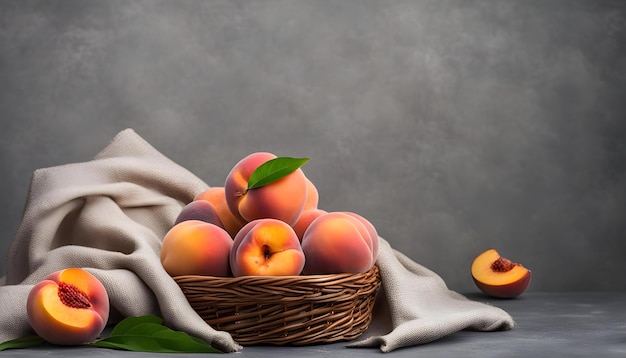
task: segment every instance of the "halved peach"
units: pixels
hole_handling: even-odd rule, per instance
[[[520,264],[503,257],[494,249],[488,249],[476,257],[472,263],[471,268],[471,273],[474,281],[478,288],[486,294],[493,297],[502,298],[513,298],[518,296],[524,292],[530,284],[531,278],[531,271]]]
[[[57,271],[49,275],[31,289],[27,301],[27,312],[30,325],[39,336],[48,342],[59,345],[75,345],[88,343],[96,339],[103,330],[108,320],[109,312],[109,300],[107,292],[101,282],[95,277],[83,269],[77,268],[70,268],[63,270]]]

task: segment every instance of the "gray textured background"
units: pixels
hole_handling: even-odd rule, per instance
[[[625,290],[626,176],[626,3],[619,1],[161,1],[0,1],[0,163],[1,167],[0,272],[5,272],[6,252],[18,226],[32,172],[38,168],[89,160],[121,130],[130,126],[166,155],[189,169],[211,185],[219,186],[234,163],[253,151],[267,150],[279,155],[311,157],[304,169],[320,190],[320,206],[327,210],[352,210],[370,219],[394,247],[440,274],[453,290],[475,291],[468,269],[474,255],[490,247],[534,270],[531,290]]]

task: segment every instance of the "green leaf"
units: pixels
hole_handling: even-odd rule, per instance
[[[113,329],[110,336],[99,339],[86,345],[97,347],[142,352],[179,353],[223,353],[200,339],[179,331],[175,331],[163,325],[163,318],[153,315],[136,317],[129,317],[119,322]],[[0,351],[10,349],[34,347],[43,344],[44,340],[38,336],[29,336],[0,343]]]
[[[34,336],[29,336],[6,341],[0,344],[0,351],[11,349],[25,348],[34,347],[42,344],[46,341],[40,337],[36,335],[32,335]]]
[[[162,331],[169,331],[169,329],[161,324],[153,323],[147,322],[149,323],[141,323],[133,327],[127,331],[124,335],[154,335]]]
[[[293,172],[305,164],[310,159],[308,158],[277,157],[266,162],[257,167],[248,180],[248,185],[247,190],[249,190],[261,187],[271,183]]]
[[[145,323],[152,323],[160,325],[163,321],[163,319],[155,315],[146,315],[144,316],[138,316],[128,317],[119,322],[113,329],[110,335],[114,336],[126,334],[130,330],[139,325]]]
[[[180,331],[175,331],[167,327],[162,325],[163,320],[159,316],[149,315],[138,317],[130,317],[123,320],[114,327],[109,337],[102,338],[90,344],[91,346],[123,350],[143,352],[180,353],[184,352],[193,353],[223,353],[205,342]]]
[[[182,332],[172,331],[163,331],[152,335],[148,334],[110,336],[99,340],[91,344],[92,346],[140,352],[169,353],[221,353],[220,351],[203,342],[196,339]]]

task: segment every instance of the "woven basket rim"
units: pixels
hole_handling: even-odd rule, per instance
[[[318,274],[304,275],[306,274],[296,275],[290,275],[276,276],[262,275],[230,276],[222,276],[200,275],[194,274],[173,276],[172,278],[176,280],[182,280],[186,279],[191,280],[227,280],[232,282],[245,281],[253,281],[257,280],[268,281],[275,281],[279,283],[282,281],[291,281],[295,280],[302,281],[322,281],[330,279],[335,280],[339,278],[353,278],[362,275],[366,275],[370,274],[372,270],[378,270],[377,265],[373,265],[367,272],[351,273]]]

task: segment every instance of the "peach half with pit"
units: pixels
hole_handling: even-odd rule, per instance
[[[235,237],[230,256],[230,265],[234,276],[281,276],[300,275],[305,263],[305,257],[298,238],[292,227],[286,223],[276,219],[266,218],[252,221],[245,225]]]
[[[185,220],[173,226],[165,235],[163,239],[160,254],[160,259],[164,268],[170,276],[191,275],[202,275],[223,277],[230,276],[230,270],[228,257],[233,243],[231,236],[222,228],[214,224],[198,220]]]
[[[249,190],[248,187],[250,178],[257,168],[268,161],[278,158],[274,154],[266,152],[255,152],[245,157],[235,164],[227,176],[224,185],[226,200],[230,209],[236,217],[240,217],[248,222],[264,218],[271,218],[283,221],[290,225],[294,225],[300,216],[307,200],[308,183],[303,171],[299,168],[280,178],[266,185]]]
[[[110,303],[106,289],[97,278],[85,270],[78,268],[68,268],[50,274],[32,288],[27,299],[27,314],[29,323],[37,335],[50,343],[60,345],[78,345],[92,342],[100,335],[107,323],[109,316]]]
[[[477,256],[473,261],[471,267],[471,274],[476,285],[481,291],[490,296],[498,298],[515,298],[527,290],[531,280],[531,271],[520,264],[503,257],[494,249],[488,249]]]

